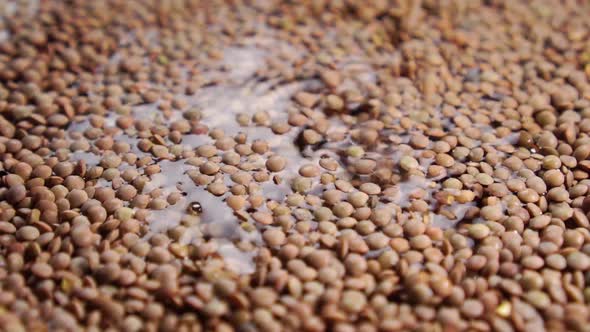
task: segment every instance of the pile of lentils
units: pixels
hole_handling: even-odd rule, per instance
[[[590,2],[570,0],[320,0],[298,1],[264,0],[13,0],[0,4],[0,331],[209,331],[224,332],[239,331],[590,331]]]

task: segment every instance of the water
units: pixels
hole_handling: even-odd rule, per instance
[[[286,120],[288,107],[292,104],[291,98],[298,91],[320,87],[316,79],[287,83],[271,80],[260,82],[255,78],[256,72],[265,67],[270,55],[269,50],[260,46],[273,47],[278,44],[275,39],[262,40],[245,40],[242,44],[226,48],[217,69],[203,72],[204,80],[219,80],[220,83],[202,88],[194,96],[178,95],[173,97],[186,101],[188,107],[197,107],[202,113],[201,123],[211,128],[222,128],[227,136],[242,132],[247,133],[249,142],[258,139],[264,139],[269,143],[271,151],[284,155],[291,160],[297,159],[285,173],[295,174],[298,166],[303,165],[304,159],[293,142],[297,134],[294,130],[286,135],[275,135],[269,128],[255,127],[241,127],[236,121],[237,114],[244,113],[250,116],[261,110],[267,111],[272,119]],[[235,246],[237,242],[261,243],[260,231],[254,227],[253,231],[247,232],[241,227],[238,219],[224,201],[226,195],[219,197],[212,195],[203,187],[197,186],[186,172],[198,169],[182,160],[156,160],[162,171],[149,177],[150,181],[143,188],[142,193],[147,194],[159,188],[162,199],[175,192],[183,195],[179,201],[160,210],[151,210],[147,218],[149,224],[147,238],[156,233],[163,233],[182,224],[186,229],[180,240],[182,244],[200,244],[207,238],[216,243],[218,247],[217,253],[222,257],[230,269],[238,273],[253,273],[256,251],[245,251]],[[182,110],[161,111],[158,107],[160,101],[153,103],[133,106],[131,114],[135,119],[146,119],[154,123],[167,125],[183,117]],[[140,140],[134,128],[114,135],[114,140],[128,143],[131,151],[140,158],[151,154],[140,151],[137,145]],[[181,143],[185,149],[194,149],[205,144],[213,144],[213,140],[207,135],[184,135]],[[279,185],[269,182],[262,184],[265,192],[272,191],[278,194],[275,200],[283,200],[288,191],[288,180]],[[98,164],[101,155],[91,152],[76,152],[70,156],[72,160],[86,159],[89,164]],[[88,118],[69,125],[68,133],[82,133],[92,127]],[[187,213],[187,207],[194,202],[199,202],[204,209],[197,216]],[[105,119],[105,128],[115,127],[117,115],[110,111]],[[96,186],[110,186],[110,182],[100,178]],[[112,64],[120,61],[120,54],[115,54],[111,59]],[[283,47],[284,52],[293,51]]]
[[[433,226],[444,230],[455,226],[458,222],[462,221],[469,209],[476,205],[473,203],[454,203],[446,207],[442,208],[450,213],[456,217],[454,218],[450,218],[445,215],[439,213],[429,212],[429,218]]]
[[[269,128],[255,125],[241,126],[236,119],[238,115],[250,117],[261,111],[267,112],[272,122],[286,122],[290,110],[297,110],[292,98],[299,91],[319,91],[324,85],[313,76],[292,80],[280,80],[280,70],[291,69],[293,63],[303,58],[308,51],[297,49],[267,33],[267,37],[246,37],[238,43],[226,46],[218,59],[205,59],[198,61],[195,68],[182,68],[180,76],[198,75],[204,84],[194,95],[176,93],[171,96],[186,103],[186,108],[163,111],[158,108],[162,100],[132,107],[131,114],[135,119],[145,119],[155,124],[168,125],[183,118],[183,112],[189,109],[198,109],[201,113],[200,124],[212,129],[222,129],[226,137],[242,133],[246,134],[248,144],[261,138],[269,144],[270,151],[263,157],[241,157],[252,163],[255,169],[263,169],[265,159],[271,154],[278,154],[288,159],[287,167],[281,172],[270,174],[270,179],[257,185],[265,199],[282,203],[291,192],[291,182],[298,174],[299,167],[309,163],[316,164],[324,154],[340,161],[340,166],[334,174],[341,179],[353,179],[345,169],[355,158],[341,157],[353,143],[348,126],[362,130],[364,123],[354,123],[357,118],[344,114],[331,115],[327,119],[330,125],[326,136],[328,141],[319,149],[308,148],[302,151],[295,143],[302,128],[291,128],[286,134],[277,135]],[[151,210],[147,218],[149,232],[146,238],[182,225],[186,230],[178,241],[182,244],[198,245],[211,241],[217,245],[217,254],[223,258],[229,268],[238,273],[253,273],[257,250],[244,250],[248,243],[254,248],[261,244],[261,228],[252,220],[240,220],[224,201],[228,195],[214,196],[204,187],[195,185],[188,173],[199,170],[184,159],[168,160],[154,160],[162,170],[152,176],[141,192],[147,195],[158,189],[163,199],[174,192],[182,195],[179,201],[160,210]],[[423,199],[431,206],[428,219],[432,225],[445,229],[453,226],[462,219],[473,204],[454,203],[439,207],[435,201],[435,194],[443,190],[441,183],[443,176],[428,178],[404,175],[403,180],[387,190],[390,207],[409,216],[412,200]],[[365,155],[381,162],[391,162],[397,174],[400,157],[410,154],[418,160],[422,171],[426,171],[435,159],[421,156],[422,151],[409,149],[410,136],[415,129],[402,127],[396,115],[386,130],[381,132],[383,141]],[[461,131],[440,106],[426,108],[427,118],[422,120],[419,113],[424,111],[424,104],[414,96],[419,93],[408,79],[394,79],[395,88],[401,91],[400,115],[414,114],[420,125],[438,124],[445,131]],[[334,59],[333,68],[352,75],[343,81],[336,92],[356,91],[365,96],[370,94],[370,86],[381,83],[371,64],[360,61],[358,55],[352,54]],[[137,146],[140,139],[134,128],[114,134],[114,140],[127,142],[138,157],[151,157],[150,153],[141,152]],[[214,140],[206,134],[189,134],[183,136],[181,144],[185,150],[193,150],[205,144],[214,144]],[[89,165],[96,165],[101,159],[98,151],[72,153],[71,160],[86,160]],[[86,119],[69,125],[68,132],[83,132],[91,127]],[[518,138],[515,133],[485,144],[496,146],[514,143]],[[172,79],[164,84],[150,82],[141,88],[169,91]],[[121,39],[122,45],[135,38],[144,38],[149,43],[158,43],[159,35],[140,36],[129,35],[128,40]],[[197,216],[187,212],[187,207],[194,202],[200,203],[203,209]],[[110,111],[105,120],[105,128],[115,127],[117,115]],[[318,195],[329,186],[322,186],[316,178],[312,186],[312,194]],[[218,173],[215,181],[223,181],[229,187],[232,183],[227,174]],[[481,134],[493,134],[496,130],[487,124],[480,127]],[[123,55],[117,53],[109,60],[113,63],[118,63]],[[313,121],[316,115],[323,116],[322,112],[305,114]],[[97,182],[97,186],[112,185],[102,179]],[[249,233],[242,227],[242,223],[251,223]],[[473,140],[474,147],[482,144],[477,140]],[[273,182],[273,176],[280,177],[281,181]],[[267,211],[265,204],[258,211]],[[123,164],[120,168],[136,167]],[[166,145],[172,144],[165,138]]]
[[[101,156],[95,153],[91,152],[75,151],[70,156],[70,161],[75,161],[84,160],[86,163],[88,167],[93,166],[95,166],[99,164],[101,157]]]
[[[416,198],[419,192],[423,192],[426,194],[422,198],[426,199],[430,197],[434,191],[435,183],[425,178],[417,176],[410,176],[407,180],[399,183],[394,186],[394,194],[392,198],[394,203],[403,208],[406,208],[410,206],[412,200]]]
[[[224,259],[229,269],[237,273],[254,273],[254,263],[255,251],[245,252],[235,246],[234,241],[260,243],[260,234],[256,230],[249,233],[242,229],[238,220],[231,209],[223,202],[223,198],[214,196],[205,189],[194,184],[186,172],[196,167],[186,164],[184,160],[172,161],[165,160],[160,162],[161,172],[153,175],[150,182],[144,187],[144,192],[148,193],[155,189],[162,189],[164,196],[174,192],[178,192],[184,195],[178,202],[161,210],[151,210],[147,220],[149,224],[149,231],[147,237],[155,233],[163,233],[181,224],[187,228],[178,242],[185,245],[190,244],[197,245],[203,243],[204,237],[211,237],[218,246],[218,252]],[[202,206],[202,212],[196,216],[188,212],[188,206],[197,201]]]

